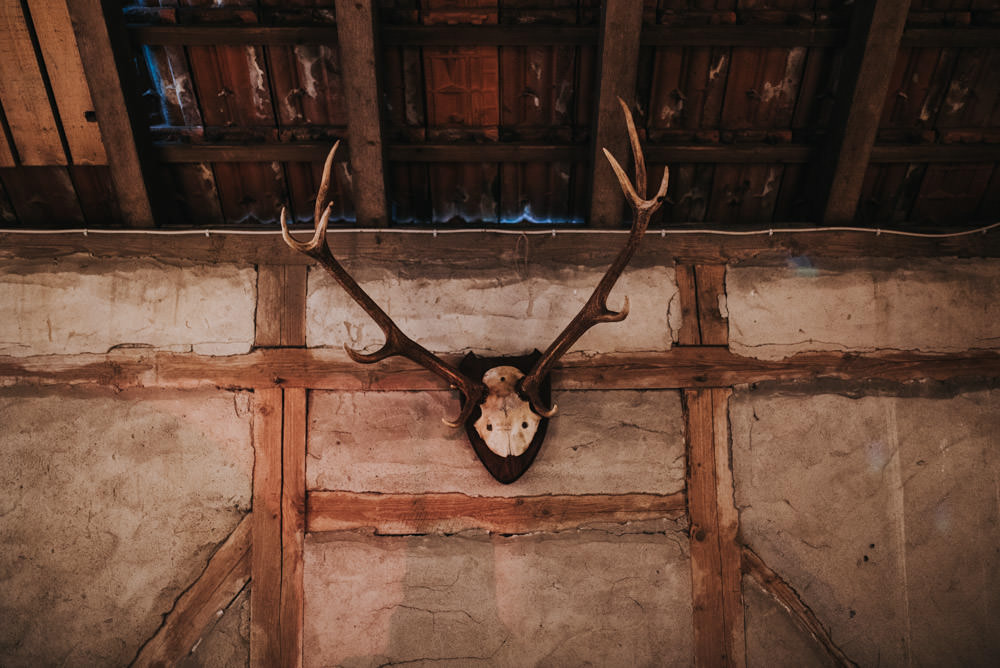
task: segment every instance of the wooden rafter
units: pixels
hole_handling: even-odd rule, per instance
[[[108,158],[109,168],[123,218],[129,227],[151,227],[155,222],[147,184],[152,182],[150,161],[143,158],[137,138],[143,134],[142,114],[130,114],[124,91],[137,90],[124,75],[128,68],[120,69],[112,39],[118,44],[123,41],[124,35],[119,34],[123,29],[119,20],[107,21],[101,0],[66,0],[102,139]],[[144,141],[142,145],[144,152],[149,143]]]
[[[875,0],[854,5],[849,41],[845,51],[830,129],[828,148],[819,169],[822,207],[822,221],[827,224],[844,224],[853,220],[861,196],[864,178],[870,161],[882,110],[910,4],[893,0]]]
[[[400,162],[552,162],[583,162],[589,153],[584,146],[569,144],[528,144],[516,143],[488,145],[471,143],[428,144],[390,144],[385,147],[386,160]],[[290,162],[321,162],[329,151],[330,143],[241,143],[193,144],[158,142],[155,146],[160,161],[170,163],[285,161]],[[643,151],[649,163],[807,163],[814,159],[814,148],[804,144],[783,144],[750,143],[729,145],[647,145]],[[881,163],[935,162],[942,163],[978,163],[1000,161],[1000,145],[994,144],[876,144],[870,150],[870,162]],[[346,152],[338,156],[339,161],[347,161]]]
[[[336,5],[338,39],[345,100],[347,108],[349,149],[353,184],[354,202],[358,223],[365,226],[384,226],[388,222],[381,120],[381,99],[378,83],[378,53],[376,45],[375,16],[372,0],[337,0]]]
[[[599,47],[599,62],[593,143],[590,154],[592,183],[589,212],[589,225],[601,228],[618,228],[622,224],[624,207],[620,186],[603,153],[605,147],[624,164],[629,150],[619,98],[630,104],[634,103],[639,51],[639,39],[642,23],[642,3],[631,0],[609,0],[603,4]]]
[[[600,31],[590,26],[530,25],[423,25],[383,26],[379,32],[382,43],[393,46],[471,46],[596,45]],[[843,29],[822,27],[732,24],[726,25],[685,26],[651,25],[643,26],[639,44],[650,46],[836,47],[847,43],[847,32]],[[336,26],[276,26],[254,25],[228,26],[206,25],[157,25],[131,24],[129,28],[132,39],[138,44],[161,45],[244,45],[258,44],[275,45],[329,44],[337,40]],[[997,28],[952,26],[945,28],[912,28],[904,32],[903,45],[909,47],[991,47],[1000,41]]]

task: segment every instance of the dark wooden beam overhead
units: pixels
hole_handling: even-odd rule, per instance
[[[155,222],[147,184],[153,182],[151,160],[145,160],[141,150],[149,150],[148,140],[139,145],[136,138],[146,132],[142,124],[143,115],[139,113],[130,114],[124,91],[134,91],[138,88],[127,78],[128,64],[122,52],[126,36],[118,15],[105,16],[102,0],[66,0],[102,139],[107,153],[109,169],[116,193],[122,216],[127,226],[139,228],[154,226]],[[115,12],[116,3],[109,3],[111,12]]]
[[[342,77],[344,85],[344,97],[347,107],[349,150],[357,222],[364,226],[385,226],[388,221],[384,167],[380,96],[378,78],[375,18],[371,0],[336,0],[337,27]]]
[[[382,26],[379,35],[381,44],[395,46],[543,46],[566,45],[592,46],[598,43],[599,30],[588,26],[534,25],[495,25],[410,25]],[[640,43],[645,46],[837,47],[846,44],[848,31],[838,28],[798,26],[734,24],[728,25],[683,26],[655,25],[641,28]],[[132,24],[128,27],[132,38],[137,44],[158,45],[271,45],[332,44],[337,41],[337,26],[201,25],[154,25]],[[1000,29],[989,27],[910,28],[903,33],[903,47],[990,47],[1000,42]]]
[[[825,160],[819,162],[819,202],[822,207],[822,221],[827,224],[844,224],[853,220],[861,195],[864,178],[871,156],[882,111],[910,4],[893,0],[877,0],[867,3],[854,3],[849,41],[844,53],[839,85],[836,95]]]
[[[594,227],[617,228],[622,224],[623,200],[620,186],[602,151],[605,147],[624,165],[628,164],[629,141],[618,97],[631,106],[634,102],[639,52],[639,39],[642,23],[642,3],[631,0],[608,0],[603,6],[599,50],[598,96],[596,108],[591,163],[592,184],[589,214],[589,224]]]
[[[488,144],[466,143],[430,144],[391,144],[385,147],[385,160],[404,162],[584,162],[589,152],[585,146],[570,144]],[[237,162],[323,162],[331,144],[314,142],[241,144],[224,143],[210,144],[189,144],[162,142],[155,144],[159,161],[169,163]],[[647,145],[644,150],[648,163],[729,163],[733,164],[804,163],[813,160],[816,148],[802,144],[782,144],[748,143],[705,145]],[[876,163],[936,162],[941,163],[984,163],[1000,161],[1000,144],[928,144],[877,145],[871,148],[870,161]],[[342,147],[338,153],[337,161],[347,161],[348,151]]]

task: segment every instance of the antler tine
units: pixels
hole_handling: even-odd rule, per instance
[[[305,243],[293,239],[288,228],[286,207],[282,207],[280,219],[283,240],[292,248],[300,252],[312,255],[313,250],[321,252],[326,245],[326,232],[332,209],[332,203],[328,204],[324,210],[322,204],[326,200],[333,160],[340,143],[339,139],[329,152],[326,159],[314,209],[314,220],[315,228],[313,238]]]
[[[627,129],[634,159],[636,172],[635,179],[636,189],[640,198],[645,198],[647,187],[646,165],[631,110],[622,98],[618,96],[618,100],[625,114]]]
[[[537,413],[545,417],[551,417],[556,414],[557,406],[546,408],[540,396],[540,385],[556,362],[585,332],[598,323],[623,321],[629,313],[629,300],[625,298],[621,311],[615,312],[608,309],[606,301],[612,289],[637,249],[652,216],[662,203],[666,195],[670,174],[666,168],[657,193],[652,199],[645,199],[646,185],[645,163],[632,116],[626,104],[619,98],[625,114],[628,131],[636,165],[636,181],[634,186],[622,167],[607,149],[603,149],[627,199],[634,210],[633,224],[625,245],[616,257],[581,310],[538,360],[533,368],[522,380],[519,389]]]
[[[322,204],[326,197],[334,155],[339,145],[338,141],[327,156],[318,193],[315,211],[317,222],[313,238],[307,242],[299,242],[292,238],[288,230],[286,209],[282,209],[281,216],[282,236],[290,247],[315,259],[325,268],[356,303],[370,316],[384,333],[386,341],[377,352],[366,354],[344,346],[347,353],[354,362],[369,364],[394,356],[402,356],[429,370],[445,380],[464,395],[465,403],[458,419],[454,421],[443,420],[447,425],[455,427],[462,425],[486,395],[486,387],[482,382],[471,379],[457,369],[407,337],[390,318],[347,272],[331,253],[326,238],[326,232],[332,209],[332,203],[323,208]]]

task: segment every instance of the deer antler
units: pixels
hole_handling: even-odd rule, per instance
[[[615,312],[608,309],[606,302],[610,292],[637,249],[653,214],[661,205],[666,195],[669,179],[669,170],[665,167],[659,190],[652,199],[644,199],[646,194],[646,172],[644,159],[631,112],[625,102],[618,98],[625,114],[627,127],[636,167],[635,187],[631,184],[625,172],[617,161],[607,149],[603,149],[634,212],[633,222],[627,242],[607,271],[582,309],[537,361],[534,367],[521,381],[520,391],[529,401],[536,412],[547,418],[555,415],[558,406],[546,407],[539,394],[540,384],[550,372],[552,367],[585,332],[598,323],[623,321],[627,316],[629,308],[627,296],[620,312]]]
[[[327,156],[315,206],[316,227],[312,240],[303,243],[292,238],[288,230],[286,210],[283,206],[281,213],[282,237],[290,247],[315,259],[327,270],[348,294],[376,323],[382,330],[386,339],[385,344],[377,352],[365,354],[344,346],[347,353],[355,362],[366,364],[377,362],[392,356],[402,356],[422,366],[444,379],[465,396],[465,403],[459,416],[453,421],[443,420],[448,426],[455,427],[461,426],[485,397],[487,390],[483,383],[469,378],[458,370],[406,336],[388,316],[345,270],[332,254],[327,243],[326,235],[332,204],[323,207],[328,189],[333,158],[340,144],[338,140]]]

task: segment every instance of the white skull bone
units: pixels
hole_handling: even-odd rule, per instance
[[[517,384],[525,375],[513,366],[499,366],[490,369],[483,375],[483,382],[489,390],[489,394],[481,406],[481,415],[474,425],[478,433],[490,450],[501,457],[518,456],[524,453],[532,442],[541,418],[531,410],[530,404],[519,397],[516,390]]]

